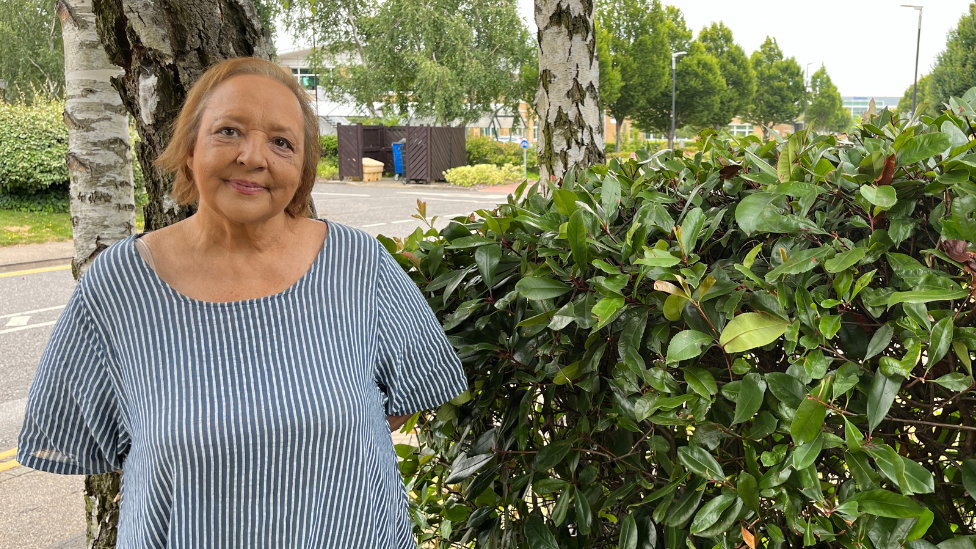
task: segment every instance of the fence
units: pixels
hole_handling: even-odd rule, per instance
[[[392,144],[405,138],[406,143],[402,150],[405,181],[420,180],[429,183],[443,178],[443,171],[466,164],[465,127],[392,126],[375,125],[371,126],[338,124],[337,129],[339,164],[339,178],[362,178],[362,157],[371,158],[384,163],[384,172],[394,172]]]

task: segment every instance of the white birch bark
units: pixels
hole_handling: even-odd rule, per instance
[[[537,95],[537,109],[541,131],[538,137],[538,147],[540,178],[545,181],[551,178],[561,179],[570,167],[584,167],[605,162],[605,137],[599,109],[599,65],[596,53],[593,0],[535,0],[535,16],[538,29],[539,57],[539,81]]]
[[[66,98],[64,117],[69,136],[67,161],[70,177],[70,207],[75,252],[72,267],[75,277],[80,278],[99,252],[113,243],[132,234],[135,229],[135,211],[132,160],[128,127],[128,114],[117,91],[109,80],[123,74],[122,69],[110,63],[97,34],[91,0],[59,0],[57,6],[64,42]]]

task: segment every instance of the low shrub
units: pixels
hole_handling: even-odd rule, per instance
[[[482,164],[489,164],[497,166],[502,166],[506,164],[521,166],[526,163],[529,170],[538,170],[537,154],[534,146],[530,146],[525,153],[525,158],[523,158],[523,150],[518,142],[500,142],[488,137],[468,137],[466,141],[467,164],[471,166]]]
[[[339,173],[337,160],[334,158],[326,158],[321,158],[317,167],[317,177],[319,178],[332,180],[333,179],[337,179]]]
[[[522,181],[524,176],[522,168],[507,164],[500,167],[489,164],[481,164],[473,166],[463,166],[444,171],[444,177],[447,182],[453,185],[468,187],[478,185],[495,186],[509,184]]]
[[[21,193],[29,195],[56,185],[63,185],[70,179],[65,161],[68,143],[68,135],[63,119],[64,102],[60,101],[38,101],[32,105],[0,103],[0,192],[8,194]]]
[[[69,213],[70,209],[68,184],[61,183],[33,193],[0,193],[0,210],[8,210],[24,212]]]
[[[338,158],[338,142],[337,135],[334,134],[320,135],[320,143],[322,151],[320,155],[324,158]]]
[[[782,143],[717,138],[712,130],[702,131],[701,151],[691,156],[638,153],[637,161],[611,161],[541,189],[523,184],[504,204],[397,241],[380,237],[428,299],[468,373],[469,390],[428,416],[415,416],[422,450],[398,445],[419,541],[431,547],[658,548],[817,547],[939,549],[972,547],[976,524],[976,450],[973,371],[976,261],[976,173],[974,88],[937,118],[905,119],[884,111],[873,124],[856,128],[850,143],[801,131]]]

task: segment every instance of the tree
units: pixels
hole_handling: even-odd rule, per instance
[[[162,2],[141,2],[134,5],[127,0],[92,0],[99,35],[110,61],[124,69],[124,75],[111,79],[120,94],[125,109],[133,116],[140,139],[135,149],[143,170],[148,201],[143,210],[146,230],[155,230],[182,220],[192,213],[192,207],[178,205],[169,197],[172,181],[156,170],[152,163],[164,150],[169,138],[168,128],[175,119],[191,87],[210,65],[232,57],[251,56],[270,59],[273,52],[271,34],[262,19],[268,16],[267,11],[262,16],[250,0],[223,3],[201,2],[170,3]]]
[[[27,102],[32,102],[35,89],[47,95],[61,97],[64,89],[64,63],[61,45],[61,30],[55,10],[55,0],[3,0],[0,4],[0,79],[6,80],[6,91],[0,88],[0,99],[13,99],[23,94]]]
[[[952,96],[961,97],[967,90],[976,85],[976,2],[969,5],[969,13],[961,18],[956,28],[949,31],[945,50],[939,54],[927,84],[927,98],[932,104],[930,114],[937,117]]]
[[[932,76],[928,74],[918,78],[917,83],[908,86],[898,103],[896,109],[899,113],[911,115],[913,99],[913,89],[918,88],[915,93],[916,99],[916,107],[926,105],[922,113],[934,117],[938,116],[938,112],[942,106],[934,104],[929,98],[928,89]]]
[[[622,121],[635,116],[645,103],[647,97],[651,97],[663,90],[667,82],[669,56],[665,15],[659,0],[606,0],[598,6],[597,17],[602,24],[597,28],[607,29],[606,37],[598,33],[598,47],[605,38],[613,70],[620,71],[621,87],[616,97],[604,97],[601,86],[601,100],[617,122],[615,148],[619,152],[622,140]],[[601,83],[605,80],[602,53],[601,48]]]
[[[601,164],[605,161],[605,142],[599,107],[599,63],[597,53],[593,2],[578,0],[535,0],[535,16],[538,29],[539,79],[536,105],[541,131],[538,136],[537,146],[540,178],[545,181],[551,178],[561,179],[570,168]]]
[[[597,36],[597,54],[599,62],[599,92],[601,119],[603,113],[607,111],[609,105],[614,103],[619,99],[623,85],[620,66],[614,66],[610,48],[611,37],[607,29],[602,27],[598,18],[595,22],[595,28]],[[618,129],[617,147],[619,152],[619,126]]]
[[[90,0],[58,0],[57,11],[61,22],[65,53],[64,66],[66,89],[64,118],[68,128],[68,146],[67,161],[70,177],[70,206],[74,247],[73,272],[77,280],[83,274],[99,252],[115,242],[130,236],[135,229],[135,209],[132,162],[128,129],[128,118],[118,93],[111,85],[110,78],[121,76],[122,70],[109,62],[97,34]]]
[[[311,59],[320,69],[322,85],[328,97],[338,101],[349,98],[374,116],[377,103],[388,106],[403,115],[435,118],[439,124],[471,123],[502,108],[515,109],[522,96],[519,70],[531,56],[532,49],[528,32],[518,14],[515,4],[509,0],[388,0],[374,7],[342,0],[324,3],[310,1],[293,4],[288,16],[289,28],[300,35],[315,38],[317,51]],[[330,70],[324,65],[338,65]]]
[[[688,27],[680,9],[674,6],[669,5],[665,7],[665,18],[667,29],[667,37],[672,52],[683,51],[688,51],[693,38],[693,33]]]
[[[762,127],[764,139],[768,138],[768,127],[780,123],[792,122],[802,111],[801,105],[805,88],[802,69],[793,57],[785,59],[775,39],[768,36],[760,48],[751,55],[750,61],[756,76],[756,91],[752,104],[746,114],[749,121]]]
[[[676,71],[675,112],[676,128],[689,124],[695,126],[712,125],[720,106],[720,100],[726,90],[725,81],[722,77],[718,60],[706,52],[704,46],[695,40],[686,46],[688,53],[677,60]],[[670,134],[672,110],[672,90],[670,73],[664,89],[648,100],[635,117],[638,126],[644,129]]]
[[[719,21],[699,32],[698,41],[702,43],[706,51],[718,60],[721,74],[726,84],[726,89],[719,99],[719,107],[715,112],[715,117],[712,123],[716,129],[729,124],[733,118],[744,114],[751,103],[756,91],[755,72],[743,49],[734,42],[731,30]]]
[[[852,123],[850,112],[843,105],[843,101],[836,87],[832,82],[823,65],[811,77],[810,103],[807,109],[805,124],[812,129],[819,132],[831,132],[840,133],[848,130]]]

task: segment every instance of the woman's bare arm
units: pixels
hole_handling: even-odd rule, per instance
[[[391,431],[395,431],[399,429],[402,425],[406,423],[408,419],[413,415],[408,413],[408,415],[394,416],[387,416]]]

